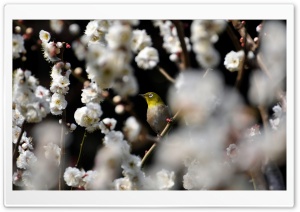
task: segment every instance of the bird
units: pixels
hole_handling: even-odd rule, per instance
[[[159,136],[167,124],[167,123],[172,121],[171,114],[169,108],[162,100],[159,95],[153,92],[148,92],[144,94],[140,94],[146,101],[148,106],[147,111],[147,121],[150,126],[155,133]]]

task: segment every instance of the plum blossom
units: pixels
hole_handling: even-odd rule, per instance
[[[106,118],[104,119],[100,122],[99,127],[101,131],[101,133],[106,134],[111,131],[114,130],[115,126],[116,126],[117,122],[115,119],[111,118]]]
[[[174,186],[175,182],[174,183],[175,177],[175,173],[173,171],[171,172],[164,169],[162,169],[162,170],[156,173],[158,188],[158,189],[162,190],[166,190],[172,188]]]
[[[90,102],[99,103],[100,103],[101,100],[103,100],[102,94],[101,93],[102,91],[97,84],[92,82],[92,83],[88,84],[90,85],[88,86],[83,89],[82,90],[81,99],[82,103],[86,104]]]
[[[27,151],[21,152],[18,158],[17,157],[17,162],[16,164],[18,168],[23,169],[29,169],[36,164],[37,160],[37,159],[33,152],[32,152],[28,150]]]
[[[120,48],[122,47],[126,47],[130,44],[131,36],[131,29],[129,26],[125,25],[118,24],[114,24],[109,28],[108,32],[105,37],[106,40],[109,48],[114,49]]]
[[[46,31],[42,30],[41,30],[39,34],[39,38],[40,38],[42,42],[44,42],[48,43],[50,41],[51,37],[50,33]]]
[[[44,145],[45,153],[45,158],[48,160],[52,161],[58,166],[59,166],[61,159],[61,149],[58,145],[53,143],[50,143],[45,146]]]
[[[65,181],[68,186],[74,187],[78,187],[84,185],[83,176],[84,178],[85,172],[80,170],[76,168],[70,167],[69,167],[65,169],[64,176],[63,176]]]
[[[139,68],[146,70],[148,69],[152,69],[156,66],[159,61],[159,58],[158,53],[156,49],[152,47],[145,47],[142,51],[141,50],[137,56],[136,56],[135,60]]]
[[[123,128],[123,131],[126,137],[129,141],[136,141],[141,130],[141,126],[138,122],[135,117],[131,116],[125,122],[125,124]]]
[[[93,130],[99,129],[99,123],[100,117],[102,114],[101,106],[99,104],[93,103],[88,103],[86,106],[79,108],[75,111],[74,117],[77,124],[83,127],[86,127],[86,130],[90,132],[95,131]]]
[[[22,36],[18,34],[13,34],[12,45],[13,58],[16,59],[20,57],[20,53],[25,53],[26,51],[24,45],[24,40]]]
[[[152,45],[152,41],[150,36],[148,35],[147,34],[145,30],[135,30],[132,32],[131,47],[132,51],[136,53],[140,51],[146,47],[148,46],[148,47]]]
[[[128,179],[130,178],[125,177],[123,178],[121,178],[114,180],[114,186],[115,190],[132,190],[132,184],[130,180]]]
[[[58,115],[62,114],[62,110],[64,110],[65,109],[67,105],[67,101],[65,100],[65,96],[61,94],[55,93],[54,93],[51,98],[50,107],[51,113],[54,115]]]
[[[242,51],[236,52],[232,51],[228,53],[225,57],[224,66],[225,64],[226,69],[227,69],[232,72],[237,71],[240,69],[243,62],[242,63],[244,56],[244,51],[240,50]]]

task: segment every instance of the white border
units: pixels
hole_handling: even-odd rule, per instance
[[[281,191],[127,191],[123,192],[117,191],[12,191],[12,172],[11,159],[12,145],[8,142],[4,142],[4,188],[4,204],[8,207],[29,207],[36,206],[55,207],[59,206],[68,207],[94,207],[98,206],[107,207],[139,207],[143,206],[154,207],[188,207],[208,206],[212,207],[229,206],[276,207],[290,207],[294,205],[294,82],[294,5],[280,4],[276,5],[264,4],[164,4],[107,4],[7,4],[4,8],[4,93],[4,100],[6,104],[4,110],[4,120],[11,120],[11,103],[12,93],[11,84],[12,78],[11,74],[12,64],[11,48],[12,38],[12,20],[19,19],[31,19],[35,20],[46,19],[118,19],[282,19],[287,20],[287,99],[287,166],[287,191]],[[4,141],[11,141],[11,124],[4,124]]]

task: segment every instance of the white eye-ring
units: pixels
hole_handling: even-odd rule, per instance
[[[149,98],[152,98],[153,96],[153,94],[149,94]]]

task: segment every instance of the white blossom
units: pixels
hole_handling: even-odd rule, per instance
[[[25,119],[25,118],[20,112],[18,109],[14,109],[12,112],[13,122],[13,126],[17,126],[21,127]]]
[[[242,50],[238,52],[236,52],[232,51],[228,53],[225,57],[224,64],[226,68],[227,69],[232,72],[237,71],[240,69],[243,62],[242,62],[244,58],[244,51]]]
[[[209,68],[214,68],[219,64],[220,60],[220,56],[217,50],[213,48],[208,48],[206,52],[202,54],[198,54],[196,57],[196,58],[198,62],[201,66],[202,67],[206,69]]]
[[[170,60],[174,62],[178,62],[180,57],[177,56],[181,54],[182,54],[182,50],[181,45],[179,38],[177,34],[177,30],[173,23],[170,21],[154,21],[154,26],[155,26],[159,27],[160,31],[160,34],[163,38],[163,46],[168,53],[170,53],[170,57],[169,55]],[[191,49],[191,47],[188,36],[184,38],[187,50],[188,51],[192,50]]]
[[[131,180],[135,176],[140,172],[141,164],[141,158],[139,156],[133,155],[126,155],[128,156],[124,158],[121,166],[123,170],[123,175],[129,177]]]
[[[287,46],[287,35],[286,30],[287,30],[285,22],[280,21],[270,20],[263,23],[262,30],[260,33],[262,35],[268,35],[266,36],[260,36],[260,42],[259,54],[263,59],[265,67],[269,70],[272,76],[274,83],[280,83],[285,80],[286,73],[287,73],[286,67],[287,61],[287,55],[283,53],[287,51],[286,44]]]
[[[112,144],[112,145],[117,143],[121,143],[122,139],[123,141],[124,135],[121,133],[123,132],[117,131],[111,131],[109,132],[105,135],[103,143],[106,145],[108,145]]]
[[[108,44],[108,47],[112,49],[116,49],[122,47],[126,47],[130,44],[131,36],[131,29],[129,26],[125,25],[117,24],[115,24],[110,27],[109,28],[108,32],[105,37],[106,40]]]
[[[137,94],[139,89],[138,84],[136,77],[132,74],[130,74],[128,75],[122,76],[121,79],[115,81],[113,88],[116,93],[122,97],[133,96]]]
[[[88,73],[88,77],[92,82],[96,82],[97,84],[101,89],[110,88],[112,87],[116,78],[125,75],[126,73],[127,75],[130,68],[128,68],[128,64],[130,60],[127,53],[121,51],[117,51],[105,50],[107,52],[101,57],[100,57],[96,60],[96,64],[92,64],[87,66],[86,72]]]
[[[96,21],[90,21],[86,27],[85,34],[88,36],[97,36],[99,34],[97,30],[98,28],[98,22]]]
[[[80,31],[80,28],[78,24],[74,23],[70,25],[69,28],[69,32],[73,35],[78,35]]]
[[[15,59],[20,57],[20,53],[25,53],[26,51],[24,45],[24,40],[22,36],[18,34],[13,34],[12,43],[12,48],[13,58]]]
[[[16,144],[21,132],[21,128],[18,126],[13,126],[12,133],[12,141],[15,145]]]
[[[94,189],[94,181],[98,176],[98,172],[96,171],[90,170],[86,172],[83,179],[82,179],[84,183],[84,186],[85,190],[90,190]]]
[[[51,37],[50,33],[46,31],[42,30],[39,32],[39,37],[41,41],[42,39],[42,42],[44,42],[48,43],[50,41]]]
[[[106,20],[93,20],[95,21],[90,21],[86,27],[85,34],[88,38],[90,43],[95,43],[99,42],[101,43],[105,43],[105,42],[104,38],[107,33],[110,26],[110,22]]]
[[[45,101],[49,102],[50,100],[50,94],[49,90],[44,87],[40,85],[39,84],[36,88],[35,92],[35,96]]]
[[[275,82],[270,80],[262,71],[258,70],[254,70],[251,76],[250,77],[250,87],[248,92],[248,96],[251,102],[251,103],[259,105],[267,105],[271,103],[272,103],[276,96],[275,92],[277,88],[277,86]]]
[[[113,183],[114,183],[114,186],[115,190],[132,190],[132,184],[129,178],[125,177],[123,178],[115,179]]]
[[[70,126],[70,130],[71,132],[75,130],[77,127],[73,122]]]
[[[106,134],[111,131],[114,130],[115,126],[116,126],[117,122],[115,119],[111,118],[106,118],[104,119],[100,122],[99,127],[101,131],[101,133]]]
[[[18,158],[17,157],[17,161],[16,164],[18,168],[23,169],[28,169],[34,165],[37,161],[37,159],[33,152],[32,152],[28,150],[27,151],[21,152]]]
[[[57,56],[60,52],[60,50],[53,41],[49,42],[43,42],[42,44],[43,54],[45,59],[49,62],[55,62],[60,61],[60,57],[59,59]]]
[[[26,119],[27,122],[31,123],[35,123],[39,122],[46,116],[46,112],[44,113],[43,113],[40,103],[36,102],[34,102],[26,105],[26,113],[24,115]]]
[[[162,169],[162,170],[156,173],[158,189],[162,190],[166,190],[172,188],[174,186],[175,174],[173,171],[171,172],[164,169]]]
[[[20,146],[19,144],[18,149],[19,153],[21,153],[25,151],[30,150],[32,151],[33,149],[32,139],[31,137],[27,137],[27,132],[25,132],[27,131],[23,132],[20,142]]]
[[[123,104],[118,104],[115,108],[115,112],[118,114],[123,114],[125,110],[125,108]]]
[[[277,104],[278,105],[275,105],[272,109],[274,113],[273,112],[273,117],[270,119],[269,120],[271,126],[273,130],[277,130],[279,127],[281,120],[283,112],[282,113],[282,108],[281,106]]]
[[[83,41],[87,37],[83,36],[78,40],[76,40],[72,42],[72,48],[75,54],[75,55],[79,61],[81,61],[85,59],[87,52],[86,47]]]
[[[63,176],[65,181],[68,186],[75,187],[79,187],[83,185],[84,185],[83,178],[85,174],[85,172],[80,170],[76,168],[70,167],[69,167],[65,169],[64,176]]]
[[[55,93],[66,94],[68,92],[69,88],[70,81],[69,81],[68,77],[64,76],[60,75],[62,76],[59,76],[55,78],[54,77],[50,88],[51,92]]]
[[[209,39],[215,35],[219,34],[225,30],[227,24],[225,20],[194,20],[191,25],[191,34],[192,34],[191,38],[193,42],[196,42],[203,39]]]
[[[201,72],[197,71],[189,70],[180,74],[176,79],[175,86],[170,89],[168,97],[168,101],[172,111],[181,110],[181,120],[190,123],[198,124],[203,121],[216,109],[218,101],[217,102],[218,97],[222,96],[223,88],[223,84],[222,79],[217,72],[210,71],[203,79],[204,71]],[[207,95],[203,95],[204,92]]]
[[[60,20],[50,20],[50,25],[51,31],[52,29],[55,33],[60,34],[62,32],[64,25],[64,21]]]
[[[90,102],[99,103],[100,103],[101,100],[103,100],[102,93],[101,95],[102,90],[100,88],[97,84],[92,82],[92,83],[89,84],[89,86],[83,89],[82,90],[81,99],[82,103],[86,104]]]
[[[61,94],[55,93],[54,93],[51,98],[50,107],[51,113],[54,115],[58,115],[62,114],[62,110],[64,110],[65,109],[67,105],[67,101],[65,100],[65,96]]]
[[[50,143],[45,146],[44,145],[45,153],[45,157],[46,159],[51,161],[55,163],[58,167],[60,165],[61,157],[61,149],[58,145],[53,143]]]
[[[140,51],[146,47],[148,46],[149,48],[152,44],[152,41],[150,36],[148,35],[147,34],[145,30],[135,30],[132,32],[131,47],[132,51],[136,53]]]
[[[135,117],[131,116],[125,122],[125,124],[123,128],[123,131],[126,137],[129,141],[136,141],[141,130],[141,126],[138,121],[137,121]]]
[[[83,127],[87,127],[86,128],[90,133],[98,128],[99,128],[98,124],[100,117],[102,114],[101,106],[99,104],[93,103],[88,103],[86,106],[79,108],[75,111],[74,117],[77,124]]]
[[[156,66],[159,61],[159,58],[158,53],[156,49],[152,47],[145,47],[144,49],[140,51],[138,55],[136,56],[135,60],[139,68],[146,70],[148,69],[152,69]]]
[[[25,186],[23,181],[22,180],[22,173],[21,171],[17,171],[16,173],[15,171],[12,177],[12,181],[14,185],[21,187]]]

